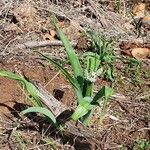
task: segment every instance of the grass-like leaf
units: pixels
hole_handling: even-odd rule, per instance
[[[94,97],[91,103],[91,105],[94,105],[95,107],[93,107],[93,109],[89,111],[88,112],[84,117],[83,122],[85,125],[88,125],[92,115],[93,114],[96,107],[97,106],[98,106],[98,102],[101,102],[99,101],[104,100],[102,111],[103,111],[102,114],[105,114],[103,113],[106,109],[106,107],[108,103],[108,101],[110,97],[113,93],[113,92],[112,88],[106,87],[108,86],[103,86],[102,89],[100,89]]]
[[[68,56],[68,58],[71,64],[74,74],[74,75],[78,81],[78,79],[79,79],[78,83],[79,82],[81,89],[83,85],[83,80],[80,79],[83,77],[83,71],[80,64],[79,60],[75,52],[68,39],[65,35],[60,29],[58,25],[58,21],[56,17],[55,16],[54,14],[52,20],[58,35],[64,46],[66,52]]]
[[[46,108],[40,107],[31,107],[21,112],[23,115],[28,114],[26,113],[31,113],[35,112],[36,113],[40,113],[49,118],[50,120],[50,122],[51,120],[53,124],[56,124],[56,117],[52,114],[53,113]]]
[[[103,86],[102,89],[100,89],[94,97],[92,103],[93,104],[100,100],[103,96],[104,97],[106,101],[108,100],[113,93],[113,92],[112,88],[106,87],[108,86]]]

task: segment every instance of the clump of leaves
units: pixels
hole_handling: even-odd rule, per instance
[[[103,63],[107,61],[107,62],[110,66],[111,59],[111,55],[107,55],[108,53],[109,42],[105,42],[105,40],[103,40],[97,41],[99,37],[97,37],[91,33],[91,36],[93,36],[93,44],[95,44],[96,50],[98,51],[85,54],[85,60],[87,61],[86,66],[87,67],[83,68],[75,52],[68,39],[61,30],[58,25],[58,21],[56,17],[54,15],[53,18],[53,22],[57,33],[64,46],[66,52],[72,68],[73,74],[70,74],[67,69],[66,69],[48,56],[38,52],[43,58],[57,67],[64,75],[68,80],[74,89],[77,97],[77,107],[71,118],[76,121],[78,120],[82,121],[85,125],[88,125],[91,116],[94,111],[94,110],[99,104],[98,102],[104,97],[105,102],[108,103],[108,98],[112,95],[113,91],[111,88],[105,86],[97,92],[95,96],[93,94],[93,87],[94,83],[96,80],[97,74],[99,67],[105,69],[103,65]],[[108,74],[110,79],[114,79],[112,77],[112,68],[109,67],[110,70],[107,70],[107,74]],[[102,46],[100,42],[104,43],[102,44]]]
[[[95,51],[93,52],[87,52],[86,56],[91,56],[96,57],[95,59],[99,60],[99,64],[97,64],[97,70],[96,74],[101,77],[108,79],[112,81],[114,81],[114,64],[115,58],[114,51],[112,45],[113,40],[108,39],[103,35],[99,32],[95,32],[91,30],[86,30],[85,33],[90,40],[91,40],[92,44],[92,46],[91,51]]]
[[[48,56],[41,53],[42,52],[34,51],[40,54],[43,58],[57,67],[64,75],[68,80],[72,86],[74,88],[77,99],[77,107],[74,112],[70,118],[76,121],[78,120],[82,121],[87,126],[89,122],[92,114],[93,114],[94,110],[99,104],[100,101],[104,100],[104,103],[102,111],[105,112],[106,107],[109,101],[109,97],[112,95],[113,91],[111,88],[104,86],[94,95],[93,94],[93,87],[94,83],[96,80],[97,72],[100,66],[104,69],[103,63],[106,62],[109,64],[111,62],[110,58],[111,59],[110,55],[107,55],[107,51],[109,43],[110,42],[100,41],[104,44],[96,43],[99,41],[94,41],[94,42],[99,49],[94,53],[94,52],[85,55],[87,61],[85,70],[81,65],[80,62],[74,50],[66,36],[63,33],[60,29],[58,25],[58,21],[56,17],[54,15],[53,18],[53,22],[58,35],[61,40],[63,44],[72,68],[73,74],[70,74],[69,71],[62,66],[57,62]],[[39,96],[39,92],[35,86],[34,85],[23,78],[11,72],[0,70],[0,76],[7,77],[16,80],[20,81],[26,88],[29,93],[35,100],[36,105],[35,107],[31,107],[27,109],[22,112],[24,114],[31,112],[36,112],[41,113],[46,116],[48,120],[52,122],[54,125],[58,126],[56,119],[52,112],[46,108],[42,106]],[[108,71],[107,69],[107,75],[108,73],[110,79],[112,79],[112,70]]]

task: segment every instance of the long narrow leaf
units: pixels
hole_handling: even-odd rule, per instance
[[[108,86],[103,86],[101,90],[99,90],[93,99],[92,103],[95,103],[103,97],[106,99],[104,100],[108,100],[109,98],[113,93],[113,92],[112,88],[106,87]]]
[[[70,62],[75,76],[76,78],[83,77],[83,72],[78,58],[75,52],[68,39],[65,35],[60,29],[58,26],[58,22],[57,18],[53,15],[53,19],[52,20],[56,29],[57,33],[61,40],[64,46]],[[79,83],[82,88],[83,83],[81,82],[84,82],[80,80]]]
[[[20,76],[15,74],[15,73],[9,71],[1,70],[0,71],[0,76],[7,77],[11,79],[18,80],[24,82],[26,82],[25,79]]]
[[[6,77],[14,80],[17,80],[22,83],[25,87],[27,91],[33,98],[36,103],[35,105],[40,106],[42,106],[42,104],[40,100],[40,97],[38,95],[38,91],[36,87],[31,83],[27,81],[27,80],[20,76],[12,72],[8,71],[0,70],[0,76]]]
[[[37,112],[35,113],[40,113],[46,116],[55,124],[56,124],[56,117],[51,113],[53,112],[50,112],[47,108],[39,107],[31,107],[27,109],[22,111],[21,113],[24,115],[28,113]]]
[[[34,51],[38,53],[50,63],[53,63],[65,76],[69,81],[74,88],[78,88],[78,86],[74,78],[70,75],[68,71],[58,63],[46,55],[43,54],[37,51]]]

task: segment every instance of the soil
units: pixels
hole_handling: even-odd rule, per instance
[[[36,54],[32,52],[32,49],[16,49],[15,46],[29,41],[43,41],[48,34],[50,38],[58,39],[58,37],[51,37],[50,31],[54,30],[53,26],[50,22],[50,13],[54,12],[56,14],[60,21],[64,22],[62,30],[66,33],[70,40],[80,40],[79,33],[85,27],[84,23],[87,24],[91,21],[97,21],[97,17],[92,12],[97,13],[93,9],[89,9],[85,7],[93,8],[93,2],[90,6],[88,2],[83,3],[79,1],[73,1],[69,2],[63,1],[53,1],[48,4],[44,0],[40,1],[33,0],[33,1],[22,0],[17,2],[0,2],[0,8],[3,9],[0,13],[0,70],[9,70],[21,75],[33,83],[38,82],[57,99],[72,109],[76,109],[76,98],[73,89],[63,75],[55,68],[43,60]],[[127,64],[122,62],[116,62],[116,68],[115,70],[116,78],[115,82],[111,82],[103,78],[98,78],[94,90],[96,91],[100,89],[103,85],[107,85],[113,87],[115,94],[111,99],[106,113],[102,121],[100,119],[99,108],[97,108],[88,127],[96,135],[97,145],[95,149],[108,150],[141,150],[150,150],[150,74],[149,70],[150,64],[149,58],[142,61],[142,67],[140,71],[141,75],[141,81],[132,81],[136,78],[135,74],[135,70],[131,71],[131,72],[126,68]],[[39,149],[43,150],[50,149],[62,149],[66,150],[75,149],[86,149],[84,144],[79,146],[69,141],[65,140],[63,136],[59,136],[55,130],[51,130],[51,125],[47,126],[47,123],[43,116],[21,117],[20,112],[32,104],[30,101],[31,97],[25,91],[23,86],[16,81],[6,78],[0,77],[0,150],[14,150]],[[106,28],[102,32],[118,40],[118,35],[116,27],[118,27],[118,31],[121,36],[120,41],[115,42],[116,55],[121,55],[119,45],[123,39],[126,41],[130,42],[129,37],[132,39],[138,38],[135,32],[128,29],[124,30],[121,24],[131,19],[125,17],[114,27],[110,28],[109,24],[112,20],[103,18],[103,22]],[[57,60],[64,63],[66,67],[70,70],[70,66],[66,60],[66,55],[62,46],[50,46],[46,47],[40,47],[35,49],[48,54]],[[106,0],[106,2],[100,2],[103,7],[108,6],[108,11],[117,18],[113,19],[115,23],[123,15],[122,12],[118,13],[114,13],[114,6]],[[84,43],[80,41],[75,49],[78,55],[82,54],[86,49],[89,42],[83,39]],[[144,43],[148,43],[149,29],[145,34],[144,38],[148,41]],[[90,27],[95,29],[94,25],[90,22]],[[83,15],[86,22],[81,22]],[[71,5],[73,12],[69,11]],[[77,18],[76,13],[79,13],[79,18]],[[96,29],[100,28],[98,23]],[[66,12],[66,15],[61,15],[65,12]],[[146,147],[142,149],[142,145]]]

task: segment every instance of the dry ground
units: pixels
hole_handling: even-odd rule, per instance
[[[146,44],[150,48],[149,32],[150,34],[150,26],[149,22],[140,26],[140,36],[138,31],[132,23],[133,19],[129,14],[136,2],[134,1],[122,1],[117,10],[115,2],[90,0],[84,1],[76,0],[58,0],[54,1],[46,0],[2,0],[0,3],[0,69],[10,70],[22,75],[29,79],[40,83],[59,100],[71,108],[75,108],[75,96],[69,84],[63,76],[56,69],[42,61],[38,56],[31,52],[32,49],[36,49],[48,54],[53,57],[64,62],[66,61],[66,56],[63,50],[63,47],[59,45],[53,46],[37,47],[33,46],[31,49],[27,47],[20,48],[18,44],[23,44],[29,41],[34,41],[53,40],[50,34],[53,29],[50,18],[51,13],[55,13],[60,21],[63,25],[63,30],[70,40],[79,43],[76,47],[76,53],[81,54],[87,45],[87,41],[79,37],[79,32],[89,27],[95,30],[99,30],[105,35],[114,39],[114,47],[116,55],[123,55],[119,46],[123,41],[127,43],[122,47],[131,47],[131,44],[138,41],[142,45]],[[150,65],[150,61],[148,58],[142,61],[142,69],[140,70],[142,82],[130,81],[135,78],[134,71],[128,73],[123,62],[116,62],[116,79],[113,83],[109,81],[99,78],[96,83],[95,90],[97,90],[103,85],[108,85],[113,87],[115,91],[114,95],[111,99],[107,113],[101,125],[99,122],[99,114],[95,113],[89,127],[97,137],[96,149],[109,150],[133,150],[146,150],[150,149],[150,74],[149,69]],[[43,117],[25,118],[20,117],[18,113],[29,105],[29,96],[25,93],[23,88],[15,81],[0,77],[0,149],[8,150],[21,149],[65,149],[86,149],[85,145],[77,145],[64,139],[56,134],[57,132],[52,131],[45,127],[46,122]],[[145,1],[147,13],[149,14],[149,1]]]

